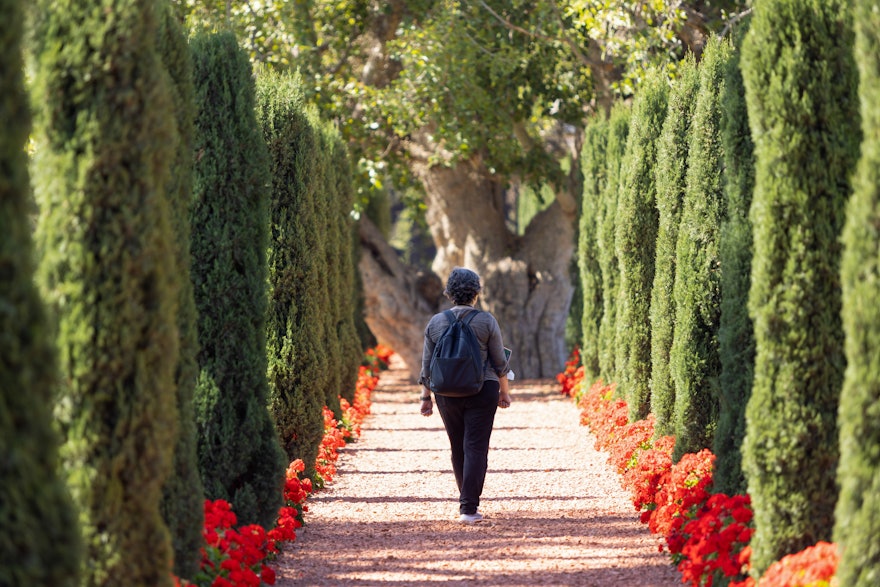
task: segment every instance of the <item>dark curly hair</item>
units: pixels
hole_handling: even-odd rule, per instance
[[[480,278],[478,274],[468,269],[459,267],[454,267],[448,278],[444,294],[449,299],[456,305],[465,305],[470,304],[481,290]]]

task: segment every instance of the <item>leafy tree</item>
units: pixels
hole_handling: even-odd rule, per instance
[[[650,410],[651,353],[650,310],[651,290],[654,278],[655,245],[658,226],[655,175],[657,148],[667,110],[668,84],[665,76],[654,70],[640,87],[634,100],[625,156],[621,165],[621,177],[617,208],[614,215],[616,256],[619,262],[619,287],[617,303],[615,368],[618,381],[627,400],[630,419],[634,421],[646,417]]]
[[[168,3],[160,2],[159,52],[171,77],[171,91],[176,132],[175,152],[170,169],[171,173],[167,187],[174,238],[173,254],[179,279],[177,322],[180,349],[175,375],[179,421],[172,471],[164,486],[161,508],[163,518],[170,531],[174,550],[174,570],[177,577],[193,578],[199,569],[204,521],[204,493],[198,469],[197,442],[193,396],[199,372],[197,359],[198,347],[197,316],[190,272],[190,228],[189,224],[192,183],[195,103],[190,50],[173,10]]]
[[[255,116],[255,92],[250,63],[231,33],[198,35],[191,42],[197,105],[195,153],[196,157],[191,224],[192,275],[199,320],[200,350],[198,355],[200,372],[195,398],[198,438],[199,467],[207,498],[231,501],[241,524],[273,525],[281,501],[286,463],[268,408],[266,329],[267,302],[268,187],[271,181],[267,151]]]
[[[4,129],[0,137],[0,263],[3,268],[0,280],[0,367],[0,452],[0,527],[4,528],[0,542],[0,585],[48,585],[72,587],[78,584],[81,547],[76,511],[58,470],[58,438],[51,426],[51,407],[57,379],[55,350],[41,300],[33,284],[34,273],[30,218],[31,198],[25,148],[31,119],[24,87],[22,55],[23,3],[16,0],[0,0],[0,11],[4,16],[0,29],[0,125]]]
[[[631,108],[619,102],[612,110],[609,119],[606,152],[606,178],[605,189],[602,195],[602,208],[597,219],[598,227],[597,243],[599,251],[599,258],[603,287],[603,308],[602,319],[599,326],[599,339],[600,343],[599,360],[601,376],[606,381],[616,381],[617,372],[615,363],[616,349],[616,308],[620,277],[616,245],[615,241],[616,229],[615,217],[617,212],[620,187],[621,162],[625,151],[630,124]]]
[[[172,552],[168,532],[160,514],[162,487],[171,467],[177,424],[174,371],[179,351],[175,315],[178,294],[166,192],[173,155],[173,115],[168,80],[157,51],[158,24],[155,3],[142,0],[67,3],[61,11],[54,1],[42,0],[36,5],[35,62],[35,102],[37,106],[36,191],[40,212],[36,237],[41,256],[40,283],[58,324],[59,365],[63,380],[55,412],[64,440],[61,455],[80,520],[86,551],[82,585],[171,585]]]
[[[430,268],[441,277],[454,265],[470,265],[482,275],[485,287],[484,305],[498,316],[519,363],[516,370],[525,376],[552,376],[562,365],[566,352],[563,336],[572,290],[570,271],[580,186],[578,157],[585,103],[607,109],[616,95],[628,95],[645,64],[663,63],[682,54],[684,45],[698,47],[721,13],[715,1],[708,10],[683,10],[667,1],[612,2],[507,0],[495,3],[436,0],[369,2],[271,2],[255,3],[187,0],[192,26],[218,26],[218,21],[228,21],[257,60],[302,68],[307,85],[307,98],[319,102],[321,112],[337,121],[356,162],[362,201],[391,183],[397,187],[417,185],[424,191],[425,217],[438,252]],[[384,271],[392,263],[383,256],[364,256],[361,278],[369,278],[366,303],[367,319],[377,336],[399,350],[416,372],[423,326],[439,302],[421,295],[418,270]],[[508,225],[504,191],[513,184],[547,185],[555,199],[534,218],[521,235]],[[361,239],[371,252],[387,250],[375,230],[361,228]]]
[[[880,583],[880,547],[875,539],[880,511],[880,474],[880,417],[877,412],[880,388],[880,304],[877,227],[880,223],[880,113],[877,100],[880,90],[880,18],[875,3],[859,0],[854,5],[856,39],[855,54],[860,74],[861,115],[864,139],[861,145],[861,155],[854,181],[854,192],[849,203],[843,237],[844,250],[841,265],[842,289],[842,314],[847,365],[840,400],[840,461],[837,477],[840,493],[836,506],[833,536],[842,553],[836,576],[842,585],[866,587]]]
[[[580,281],[583,300],[581,363],[585,368],[587,380],[591,382],[600,375],[600,353],[601,341],[599,335],[604,306],[603,299],[603,287],[600,260],[601,253],[598,248],[599,214],[603,207],[603,195],[605,191],[606,167],[606,148],[608,137],[608,123],[604,117],[598,116],[586,127],[584,144],[582,148],[582,167],[584,178],[579,236],[578,259],[580,271]]]
[[[852,53],[853,35],[848,2],[841,0],[765,0],[758,2],[743,46],[742,67],[750,125],[755,146],[755,187],[750,215],[755,236],[749,306],[756,342],[754,383],[746,411],[746,433],[743,446],[743,464],[755,513],[756,530],[752,540],[752,573],[759,576],[776,559],[831,537],[837,493],[834,473],[838,459],[837,410],[844,369],[839,270],[840,238],[853,169],[859,153],[860,133],[857,87],[858,75]]]
[[[675,281],[675,255],[682,204],[686,183],[688,164],[688,138],[699,86],[699,74],[694,58],[690,57],[681,62],[675,82],[670,91],[667,116],[664,122],[658,147],[656,169],[656,204],[658,211],[658,228],[655,249],[655,265],[654,280],[651,292],[651,409],[656,418],[656,431],[658,435],[674,434],[675,387],[669,364],[669,357],[673,339],[675,319],[673,288]]]
[[[741,447],[745,429],[745,410],[753,382],[755,345],[752,323],[748,315],[748,296],[750,281],[752,250],[752,228],[748,217],[754,186],[754,148],[749,129],[744,90],[740,67],[739,51],[735,51],[726,63],[721,100],[721,141],[723,152],[725,197],[727,205],[727,215],[721,226],[719,249],[720,264],[724,269],[721,276],[721,314],[718,330],[719,352],[721,365],[718,426],[714,440],[713,451],[716,456],[713,478],[713,490],[731,495],[745,493],[747,489],[741,465]]]
[[[724,70],[732,51],[729,42],[714,37],[708,44],[699,67],[700,87],[689,132],[688,165],[676,249],[674,294],[675,320],[672,346],[670,350],[670,369],[675,387],[674,426],[676,441],[674,456],[677,460],[684,454],[712,446],[718,412],[717,406],[720,369],[717,338],[720,315],[722,269],[719,257],[719,233],[726,210],[723,187],[723,154],[720,142],[721,95],[724,85]]]

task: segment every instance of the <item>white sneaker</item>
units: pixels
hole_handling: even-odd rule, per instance
[[[483,516],[478,511],[473,514],[460,514],[459,522],[463,524],[474,524],[483,521]]]

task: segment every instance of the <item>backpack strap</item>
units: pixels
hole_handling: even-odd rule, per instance
[[[477,315],[481,313],[481,311],[475,308],[474,307],[474,311],[469,314],[464,320],[462,320],[463,324],[469,325],[469,324],[473,318]]]

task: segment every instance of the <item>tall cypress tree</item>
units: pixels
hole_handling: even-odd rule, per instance
[[[618,102],[612,109],[609,117],[606,153],[606,175],[607,179],[602,197],[602,204],[597,221],[598,225],[597,243],[599,252],[599,261],[603,286],[603,311],[599,329],[600,352],[599,353],[600,375],[607,382],[615,381],[617,376],[615,361],[616,349],[616,306],[619,283],[619,264],[616,252],[615,237],[615,217],[617,210],[622,158],[625,152],[629,128],[631,112],[629,106]]]
[[[22,54],[23,6],[19,0],[0,0],[0,61],[0,127],[4,128],[0,136],[0,268],[0,355],[0,485],[0,527],[5,528],[0,537],[0,585],[48,585],[70,587],[77,585],[81,550],[76,511],[59,473],[58,439],[51,426],[51,408],[56,381],[56,357],[42,303],[33,284],[34,272],[30,217],[31,200],[25,148],[30,128],[30,113],[24,88]]]
[[[174,568],[176,576],[192,579],[199,568],[204,520],[203,507],[204,493],[198,469],[197,442],[193,396],[199,373],[197,359],[198,347],[196,310],[190,273],[190,228],[189,223],[193,170],[193,139],[195,110],[191,55],[186,39],[170,4],[163,1],[158,4],[160,12],[159,49],[163,62],[171,77],[171,89],[176,130],[176,149],[171,165],[171,174],[167,189],[174,240],[173,253],[179,278],[177,321],[180,349],[175,375],[179,421],[172,471],[163,488],[162,515],[170,531],[174,550]]]
[[[755,188],[750,214],[755,239],[748,309],[754,323],[756,346],[754,386],[747,406],[743,461],[755,515],[756,530],[752,540],[752,569],[756,576],[784,555],[830,538],[837,492],[834,473],[838,458],[837,409],[844,368],[839,261],[841,246],[839,242],[853,169],[858,156],[860,135],[857,89],[858,76],[852,53],[853,33],[847,0],[764,0],[755,3],[755,13],[743,46],[742,67],[756,160]]]
[[[599,212],[602,207],[606,176],[606,148],[608,137],[608,122],[603,116],[596,116],[587,126],[581,154],[581,164],[584,180],[578,240],[578,262],[580,273],[581,292],[583,297],[581,327],[582,333],[581,362],[585,369],[587,381],[591,382],[600,375],[599,363],[600,345],[599,331],[603,313],[603,286],[600,265],[600,252],[598,246]]]
[[[271,182],[267,150],[255,117],[255,92],[250,63],[231,33],[197,35],[192,41],[197,108],[195,149],[196,157],[191,224],[192,277],[198,314],[200,376],[195,394],[199,465],[207,498],[230,500],[241,523],[273,524],[281,502],[286,460],[267,407],[268,395],[266,336],[267,295],[268,187]]]
[[[675,313],[673,290],[675,279],[675,253],[688,165],[688,137],[699,85],[699,72],[693,57],[689,55],[680,65],[677,78],[670,91],[667,114],[659,140],[656,169],[656,204],[658,211],[658,228],[655,249],[655,269],[651,297],[650,318],[651,326],[651,410],[656,419],[655,429],[658,436],[673,434],[675,390],[669,364],[669,355],[673,340]]]
[[[271,235],[268,253],[270,272],[270,300],[267,329],[270,393],[269,404],[288,459],[303,459],[311,476],[323,432],[322,408],[325,404],[326,371],[325,326],[321,303],[327,294],[321,290],[320,274],[325,271],[316,197],[319,184],[317,159],[321,153],[318,133],[313,119],[307,112],[301,89],[293,78],[262,70],[258,79],[257,115],[269,152],[272,175],[271,214]]]
[[[350,302],[358,296],[356,290],[353,240],[356,236],[351,212],[354,201],[353,175],[349,157],[344,141],[335,126],[325,123],[330,136],[329,152],[330,156],[330,168],[333,172],[334,206],[334,224],[333,235],[334,245],[337,249],[336,260],[338,274],[336,290],[330,292],[338,300],[336,323],[337,335],[340,346],[340,394],[350,402],[354,400],[358,371],[364,353],[355,326],[355,306]]]
[[[876,529],[880,523],[880,414],[876,408],[880,403],[880,249],[880,156],[880,51],[880,14],[876,9],[876,2],[857,0],[855,6],[856,55],[860,76],[861,113],[864,136],[853,194],[849,204],[843,236],[844,250],[841,264],[842,286],[842,310],[847,365],[840,400],[840,462],[837,479],[841,489],[835,512],[834,539],[842,553],[836,576],[842,586],[867,587],[880,584],[880,545],[877,541]]]
[[[124,0],[69,3],[60,11],[53,1],[42,0],[37,7],[35,103],[39,104],[36,185],[40,214],[37,233],[41,255],[40,280],[58,322],[59,363],[64,381],[55,411],[65,440],[61,453],[80,519],[86,550],[83,585],[171,585],[172,546],[160,512],[161,489],[171,467],[177,421],[174,375],[178,346],[175,318],[177,290],[166,189],[173,152],[173,115],[167,77],[156,48],[158,28],[154,3],[146,0]]]
[[[713,452],[716,456],[713,478],[713,490],[731,495],[747,492],[741,465],[741,445],[745,430],[745,407],[751,392],[754,368],[754,334],[747,307],[752,255],[752,230],[748,216],[754,184],[753,145],[749,128],[742,78],[739,67],[739,50],[726,63],[722,94],[721,139],[724,155],[725,197],[727,205],[727,216],[721,227],[719,251],[721,265],[724,269],[721,276],[722,301],[718,335],[721,366],[718,427],[714,440]]]
[[[651,351],[650,311],[651,289],[653,284],[656,237],[658,228],[655,171],[658,144],[667,109],[668,83],[664,76],[657,70],[650,72],[639,88],[633,106],[625,159],[622,164],[620,189],[615,222],[615,245],[620,271],[620,279],[617,302],[615,367],[618,381],[629,406],[629,417],[633,421],[646,417],[650,410]]]
[[[720,367],[717,338],[720,314],[722,268],[719,257],[719,232],[726,211],[723,187],[723,161],[720,141],[721,93],[724,86],[724,70],[732,51],[728,42],[713,37],[706,46],[700,66],[700,88],[689,133],[688,167],[676,248],[676,270],[674,286],[675,320],[673,342],[670,352],[670,367],[675,387],[674,426],[676,441],[674,458],[711,446],[717,420]]]
[[[341,409],[339,400],[341,380],[341,350],[337,325],[342,303],[338,295],[339,287],[338,275],[340,267],[336,242],[336,229],[335,216],[337,212],[335,171],[332,167],[333,161],[332,156],[333,138],[329,127],[321,122],[315,114],[313,121],[318,138],[317,172],[313,180],[317,182],[315,192],[315,207],[317,214],[319,237],[324,256],[317,258],[320,268],[321,290],[319,315],[324,321],[323,357],[325,374],[325,404],[337,418],[341,418]]]

